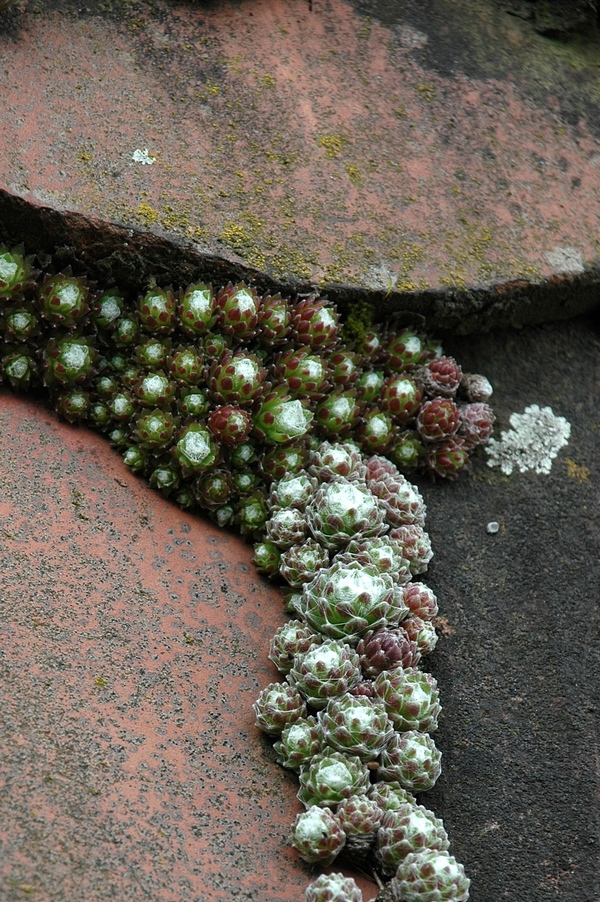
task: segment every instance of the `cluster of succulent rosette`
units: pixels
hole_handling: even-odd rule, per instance
[[[449,840],[441,820],[417,802],[417,795],[433,787],[441,772],[441,754],[430,735],[437,729],[441,707],[435,678],[419,666],[436,645],[437,597],[420,579],[433,555],[425,524],[425,505],[419,491],[384,455],[365,455],[357,443],[325,441],[312,452],[306,468],[272,483],[268,501],[269,513],[262,540],[255,544],[255,562],[260,572],[286,580],[285,606],[291,617],[272,637],[269,656],[282,676],[262,690],[254,706],[257,726],[273,739],[277,762],[299,774],[299,798],[306,810],[297,816],[291,832],[291,844],[306,862],[329,867],[338,856],[349,864],[370,866],[389,881],[386,898],[404,902],[439,902],[467,900],[469,883],[463,868],[448,851]],[[321,875],[306,889],[306,902],[351,902],[363,898],[354,880],[338,873]]]
[[[362,328],[343,329],[335,306],[316,294],[288,300],[279,294],[261,295],[249,283],[230,284],[218,290],[200,280],[180,290],[154,287],[129,299],[116,286],[103,289],[70,271],[40,273],[21,248],[0,247],[0,378],[12,390],[45,387],[58,414],[70,423],[84,424],[105,433],[129,467],[185,509],[204,509],[218,525],[233,527],[254,544],[258,571],[287,583],[286,606],[291,617],[272,638],[271,656],[283,679],[267,687],[256,702],[257,724],[274,739],[278,761],[299,773],[301,800],[307,809],[293,827],[292,842],[305,860],[329,865],[339,853],[371,857],[405,902],[468,898],[468,879],[448,851],[448,840],[440,820],[416,803],[415,794],[432,787],[440,771],[440,755],[431,738],[440,708],[435,680],[418,666],[435,645],[437,601],[430,589],[414,579],[424,572],[431,557],[422,497],[404,474],[420,472],[451,479],[467,466],[472,450],[489,439],[495,417],[488,403],[492,388],[485,377],[467,373],[435,343],[413,329],[363,323]],[[308,901],[359,898],[340,875],[323,876],[306,891]]]

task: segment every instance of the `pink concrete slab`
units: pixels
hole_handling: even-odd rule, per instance
[[[560,272],[577,273],[597,259],[600,229],[598,105],[599,91],[598,51],[595,44],[560,43],[535,34],[528,24],[481,0],[437,0],[364,6],[362,11],[344,0],[314,0],[312,11],[303,0],[246,0],[240,3],[129,2],[90,4],[33,0],[22,10],[4,14],[0,91],[3,98],[0,134],[0,185],[27,199],[189,240],[199,249],[237,259],[277,277],[306,279],[326,285],[341,282],[395,292],[478,285],[516,279],[534,282]]]
[[[290,825],[300,808],[295,775],[276,765],[269,741],[255,728],[252,701],[277,674],[267,656],[269,638],[284,618],[279,592],[256,576],[249,546],[173,506],[130,474],[100,436],[59,423],[42,405],[3,393],[0,414],[0,892],[1,900],[159,900],[163,902],[246,899],[286,902],[301,899],[312,874],[286,842]],[[377,889],[366,875],[355,874],[369,900]]]

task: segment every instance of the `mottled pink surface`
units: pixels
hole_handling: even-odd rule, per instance
[[[54,415],[36,404],[3,393],[0,406],[0,882],[1,902],[31,898],[38,900],[210,900],[229,902],[234,898],[283,902],[301,899],[312,874],[286,842],[290,825],[301,806],[295,797],[298,779],[275,763],[270,744],[254,726],[252,704],[261,689],[279,676],[267,657],[269,638],[284,618],[280,593],[258,577],[251,562],[251,547],[173,506],[129,473],[103,438],[56,421]],[[376,896],[375,884],[358,875],[367,900]]]
[[[521,277],[534,280],[597,259],[600,228],[598,185],[600,142],[585,114],[600,95],[596,53],[585,47],[568,47],[534,34],[527,24],[482,1],[429,4],[433,14],[419,29],[410,24],[414,2],[399,6],[390,25],[360,14],[345,0],[317,0],[312,11],[301,0],[246,0],[240,3],[188,3],[102,4],[103,16],[71,3],[40,2],[11,17],[12,29],[1,50],[0,184],[28,199],[181,236],[205,249],[239,257],[258,268],[321,282],[353,282],[383,289],[473,285]],[[132,160],[136,148],[156,159],[151,166]],[[421,54],[428,49],[445,63],[436,69]],[[446,9],[447,29],[437,21]],[[457,30],[466,49],[454,45]]]

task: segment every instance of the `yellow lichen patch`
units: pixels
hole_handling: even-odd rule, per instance
[[[160,219],[160,215],[159,211],[150,206],[146,201],[141,201],[136,210],[136,216],[149,226],[155,224]]]
[[[583,483],[588,481],[591,475],[588,467],[582,464],[578,464],[573,460],[569,458],[565,458],[565,463],[567,467],[567,473],[569,477],[577,480],[578,482]]]
[[[347,136],[340,134],[325,134],[318,137],[317,142],[319,146],[324,148],[326,157],[330,159],[334,159],[341,153],[348,141]]]
[[[354,164],[349,164],[345,167],[349,177],[352,184],[357,185],[362,184],[362,176],[359,167]]]
[[[106,677],[102,676],[97,676],[94,681],[94,685],[98,688],[103,688],[107,686],[108,685],[108,681]]]
[[[261,77],[261,82],[264,87],[272,88],[276,86],[276,80],[274,76],[270,74],[266,73]]]
[[[428,83],[424,83],[416,86],[417,90],[421,96],[425,101],[430,102],[435,98],[436,94],[436,89],[432,84]]]

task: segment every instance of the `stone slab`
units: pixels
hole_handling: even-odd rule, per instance
[[[34,0],[2,15],[0,187],[35,204],[118,223],[187,245],[189,252],[244,265],[295,287],[306,284],[370,294],[383,309],[415,309],[463,331],[577,314],[590,309],[598,298],[599,44],[580,36],[559,42],[535,33],[528,23],[483,0],[385,2],[336,0],[199,3],[117,0],[83,6],[73,0]],[[562,301],[549,301],[558,283]]]

